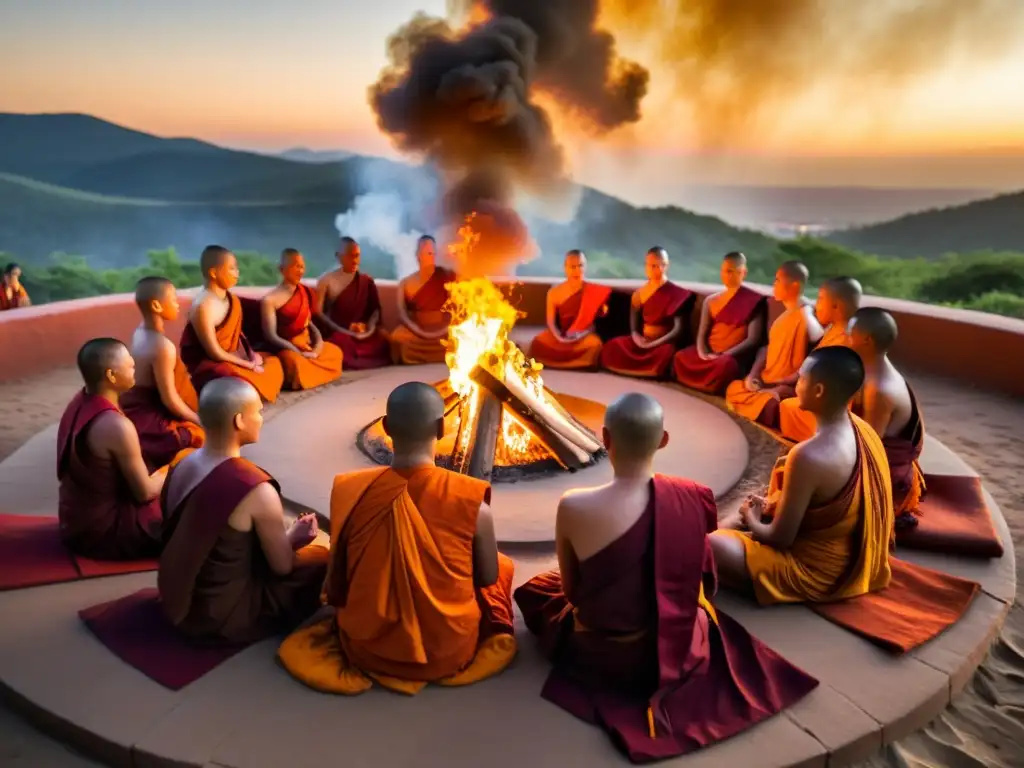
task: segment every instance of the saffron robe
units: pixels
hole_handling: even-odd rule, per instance
[[[696,344],[687,347],[676,353],[673,359],[673,371],[675,380],[686,387],[711,394],[721,394],[731,382],[744,377],[749,371],[756,349],[740,357],[724,353],[746,340],[749,325],[757,315],[766,312],[766,297],[742,285],[730,299],[724,293],[709,299],[709,316],[712,322],[706,341],[706,348],[720,356],[710,360],[701,359]]]
[[[382,309],[377,287],[373,277],[357,271],[348,285],[337,296],[329,308],[328,315],[335,324],[347,330],[354,323],[368,324],[370,318]],[[389,335],[378,325],[374,335],[361,340],[349,335],[335,332],[327,336],[327,341],[339,347],[343,351],[345,368],[352,370],[362,370],[386,366],[391,363]]]
[[[795,442],[801,442],[808,439],[814,435],[817,425],[814,415],[800,408],[797,397],[783,399],[779,404],[779,429],[783,436]],[[826,330],[822,338],[814,348],[817,349],[834,346],[848,346],[849,339],[844,325],[831,324]]]
[[[540,637],[543,650],[555,662],[542,696],[584,720],[602,727],[634,763],[673,757],[726,739],[796,703],[819,683],[747,633],[743,627],[707,602],[717,587],[714,560],[707,534],[718,526],[713,492],[691,481],[657,475],[653,480],[648,508],[630,530],[596,554],[580,563],[579,580],[571,599],[564,595],[558,571],[539,575],[516,590],[515,597],[529,630]]]
[[[5,311],[23,307],[29,298],[27,291],[20,285],[17,291],[12,291],[9,298],[7,294],[7,288],[0,281],[0,311]]]
[[[544,329],[531,343],[528,355],[548,368],[563,369],[592,369],[597,366],[603,345],[601,338],[593,331],[575,342],[567,343],[558,340],[549,329]],[[585,282],[581,288],[556,308],[556,319],[557,327],[563,335],[571,335],[591,328],[599,314],[607,310],[607,302],[611,292],[610,287]]]
[[[157,582],[162,610],[169,621],[186,635],[200,642],[233,644],[252,642],[290,629],[313,614],[320,606],[319,597],[327,566],[327,548],[313,544],[299,551],[297,564],[289,575],[281,576],[271,572],[255,530],[244,532],[232,529],[226,522],[237,506],[256,486],[269,481],[279,492],[279,486],[266,472],[243,458],[230,458],[217,466],[167,514]],[[160,502],[167,509],[168,492],[173,486],[174,469],[170,470]]]
[[[163,516],[158,498],[140,504],[134,497],[126,479],[113,459],[91,455],[86,441],[88,430],[96,418],[107,412],[121,413],[120,409],[105,399],[82,390],[70,402],[59,423],[57,441],[57,476],[59,483],[58,513],[61,537],[65,545],[77,554],[100,560],[132,560],[153,557],[160,552]]]
[[[205,440],[205,431],[197,424],[177,419],[166,407],[156,386],[136,386],[121,396],[119,402],[121,409],[136,427],[145,462],[151,472],[170,463],[182,450],[201,447]],[[186,368],[178,358],[174,369],[175,386],[183,401],[195,412],[198,408],[197,397]]]
[[[600,363],[603,368],[622,375],[651,378],[664,378],[670,369],[676,349],[675,344],[681,338],[646,349],[640,349],[629,334],[609,340],[604,346],[600,355]],[[666,282],[647,299],[640,310],[644,327],[653,327],[657,331],[651,338],[659,338],[672,328],[675,318],[691,307],[695,297],[694,293],[671,282]]]
[[[309,359],[289,349],[278,349],[273,352],[280,360],[284,375],[285,386],[291,390],[305,390],[324,385],[341,377],[343,361],[343,352],[337,345],[324,341],[319,357]],[[276,311],[277,331],[279,336],[305,352],[313,349],[309,328],[313,316],[314,296],[310,288],[300,283],[295,289],[290,299]]]
[[[925,428],[917,400],[908,382],[912,411],[907,425],[895,436],[882,438],[890,472],[894,510],[897,517],[918,513],[920,503],[926,492],[926,483],[919,464],[919,459],[924,447]]]
[[[744,543],[747,569],[760,604],[807,602],[833,602],[880,590],[888,586],[891,578],[889,555],[894,523],[891,485],[882,441],[868,424],[855,415],[850,414],[857,441],[858,460],[850,479],[836,498],[827,503],[807,510],[793,545],[784,551],[756,541],[747,532],[722,531]],[[777,499],[783,490],[785,458],[781,458],[773,471],[768,496],[769,500]]]
[[[263,372],[257,373],[228,362],[213,361],[206,353],[191,322],[185,326],[180,343],[180,355],[192,378],[195,387],[200,391],[206,383],[216,378],[231,376],[245,380],[251,383],[265,401],[274,402],[280,393],[283,384],[284,376],[280,360],[271,355],[263,355]],[[242,330],[243,318],[240,300],[229,292],[229,310],[224,319],[216,329],[216,340],[225,352],[243,357],[252,357],[253,349]]]
[[[766,355],[766,363],[760,378],[767,389],[787,378],[797,374],[808,352],[809,341],[806,316],[803,307],[782,313],[770,327]],[[748,419],[773,427],[777,425],[779,401],[773,394],[763,391],[751,392],[747,390],[743,379],[729,383],[725,393],[726,405],[732,411]]]
[[[488,483],[435,467],[424,467],[403,474],[388,468],[377,468],[336,476],[331,497],[331,560],[325,585],[326,601],[336,609],[334,618],[294,633],[278,650],[283,664],[295,677],[318,690],[353,695],[369,689],[373,680],[400,693],[415,694],[431,681],[443,685],[466,685],[500,673],[513,660],[516,651],[511,595],[513,562],[500,555],[498,583],[481,589],[473,585],[472,547],[479,507],[489,494]]]
[[[410,319],[426,331],[438,330],[449,323],[451,317],[442,310],[449,298],[449,292],[445,285],[455,280],[455,273],[438,266],[429,278],[411,298],[406,298],[406,306]],[[406,326],[400,324],[392,331],[390,339],[392,360],[395,364],[420,364],[445,362],[445,349],[443,345],[443,338],[425,339],[416,334]]]

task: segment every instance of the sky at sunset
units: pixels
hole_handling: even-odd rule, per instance
[[[388,142],[378,131],[365,94],[384,64],[387,35],[419,10],[443,16],[445,0],[384,0],[375,4],[350,0],[305,0],[301,2],[224,0],[0,0],[0,112],[83,112],[162,136],[193,136],[231,147],[271,150],[300,146],[390,154]],[[858,90],[857,84],[813,89],[714,150],[702,146],[671,95],[678,87],[636,41],[622,41],[622,52],[652,69],[652,79],[641,122],[599,142],[563,135],[580,180],[625,179],[637,197],[661,198],[675,185],[686,183],[956,187],[1013,189],[1024,185],[1024,35],[1003,55],[978,62],[935,52],[935,69],[914,83],[887,90]]]

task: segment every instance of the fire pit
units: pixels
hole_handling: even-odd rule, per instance
[[[438,466],[493,482],[511,482],[579,470],[599,462],[606,454],[594,430],[599,429],[605,410],[601,404],[578,397],[557,394],[544,387],[540,365],[527,358],[508,336],[520,314],[488,278],[476,278],[449,283],[451,324],[445,345],[449,379],[435,385],[446,402],[445,435],[438,443],[436,459]],[[361,450],[374,462],[389,465],[392,455],[391,445],[379,418],[359,431],[357,441]],[[473,243],[472,219],[459,231],[463,241],[455,248],[470,249]]]

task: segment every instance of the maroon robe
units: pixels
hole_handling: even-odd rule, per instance
[[[114,459],[92,456],[86,443],[88,430],[96,418],[106,412],[121,413],[120,409],[105,399],[82,390],[71,400],[60,421],[57,440],[57,475],[59,483],[58,515],[62,540],[74,553],[96,559],[119,560],[142,559],[155,556],[160,550],[163,518],[158,498],[139,504]]]
[[[556,664],[542,692],[544,698],[608,732],[614,742],[633,762],[646,762],[681,755],[732,736],[796,703],[819,683],[747,633],[742,626],[701,600],[702,592],[710,598],[716,587],[716,573],[708,535],[718,524],[712,491],[690,481],[658,475],[652,480],[649,507],[629,532],[580,564],[579,582],[571,604],[561,592],[557,573],[542,574],[516,590],[515,597],[529,629],[538,634]]]
[[[158,587],[164,614],[173,625],[195,640],[217,643],[247,643],[289,630],[313,614],[320,606],[319,598],[327,567],[327,549],[310,544],[308,563],[298,565],[286,576],[275,575],[267,562],[255,529],[245,532],[233,530],[226,522],[237,506],[257,486],[268,481],[279,491],[276,481],[260,468],[243,458],[228,459],[214,469],[168,513],[158,574]],[[170,469],[160,502],[166,508],[175,470]]]
[[[157,386],[137,386],[120,397],[119,403],[123,412],[134,424],[138,433],[143,456],[147,466],[151,472],[170,463],[180,451],[189,448],[199,448],[203,443],[202,430],[196,425],[191,428],[170,414],[163,402]]]
[[[679,351],[674,357],[673,363],[674,377],[680,384],[699,391],[720,395],[730,383],[747,375],[756,355],[756,346],[741,358],[730,354],[722,354],[727,350],[708,348],[721,356],[710,360],[701,359],[695,343]],[[711,321],[713,325],[709,330],[709,337],[716,334],[710,334],[716,324],[731,329],[746,329],[758,313],[765,313],[767,297],[742,285],[729,301]],[[734,335],[727,333],[720,335],[729,336]],[[739,337],[739,331],[734,336]]]
[[[682,333],[671,342],[667,342],[651,348],[642,349],[635,343],[630,335],[621,336],[606,342],[602,350],[600,361],[602,367],[619,374],[649,378],[664,378],[670,369],[677,345],[687,331],[684,326]],[[671,282],[666,282],[648,298],[640,310],[643,326],[654,326],[661,329],[659,336],[671,329],[676,317],[690,307],[695,299],[694,293]]]
[[[377,287],[373,277],[357,271],[350,282],[325,311],[330,319],[341,328],[347,329],[354,323],[368,324],[371,317],[382,309]],[[391,363],[389,339],[379,324],[380,317],[378,314],[378,326],[375,333],[367,339],[361,340],[347,334],[325,331],[326,340],[342,348],[346,370],[362,370],[385,366]]]

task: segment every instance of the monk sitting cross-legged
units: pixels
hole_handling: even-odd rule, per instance
[[[179,307],[175,288],[168,279],[160,277],[144,277],[137,283],[135,296],[143,321],[132,336],[131,354],[135,362],[135,386],[120,398],[120,408],[136,427],[144,458],[150,470],[166,465],[182,450],[201,446],[205,437],[197,416],[198,399],[187,370],[179,358],[176,345],[164,335],[164,324],[178,319]]]
[[[813,351],[803,364],[796,389],[800,404],[817,418],[815,436],[795,446],[775,467],[767,497],[750,497],[732,524],[737,530],[720,530],[711,536],[718,572],[724,583],[741,588],[751,586],[759,603],[832,602],[880,590],[891,583],[889,552],[894,520],[889,474],[882,441],[868,424],[849,411],[849,404],[864,382],[864,367],[858,355],[848,347],[834,346]]]
[[[488,483],[434,466],[435,441],[443,435],[444,403],[436,389],[418,381],[399,386],[389,395],[383,427],[393,442],[393,465],[336,476],[331,497],[331,560],[325,586],[327,602],[336,609],[334,618],[297,631],[280,647],[279,658],[297,679],[319,690],[351,695],[363,692],[375,681],[387,688],[412,695],[430,682],[452,686],[470,684],[499,673],[511,662],[516,652],[511,601],[512,561],[498,553],[488,501]]]
[[[436,245],[432,236],[422,236],[417,247],[418,272],[404,278],[400,281],[396,291],[399,324],[391,334],[392,361],[396,364],[440,363],[445,361],[445,349],[442,342],[447,336],[451,316],[442,310],[449,297],[447,284],[455,280],[455,274],[451,271],[435,265]]]
[[[642,762],[679,755],[729,737],[797,702],[818,683],[791,665],[710,604],[717,585],[708,534],[717,527],[717,509],[711,490],[690,480],[653,474],[654,454],[668,443],[662,406],[649,396],[631,393],[619,398],[607,408],[603,436],[615,477],[604,486],[567,492],[560,500],[556,516],[556,546],[559,570],[539,575],[516,590],[515,597],[530,631],[540,636],[541,648],[556,665],[541,695],[579,717],[604,728],[633,761]]]
[[[802,298],[804,285],[808,277],[807,268],[800,262],[790,261],[782,264],[777,271],[773,286],[774,298],[785,306],[785,311],[771,324],[767,346],[761,348],[747,377],[728,385],[725,395],[727,407],[739,415],[772,428],[778,427],[780,400],[793,396],[800,369],[810,347],[822,337],[822,330],[814,316],[813,308],[806,306]]]
[[[262,403],[255,389],[242,379],[224,378],[212,382],[201,391],[199,414],[207,435],[207,444],[177,464],[168,475],[161,501],[168,514],[164,532],[165,546],[159,562],[158,586],[162,608],[169,621],[188,637],[204,642],[239,643],[251,642],[292,628],[316,612],[327,565],[327,546],[312,544],[318,533],[316,515],[305,515],[286,527],[278,485],[266,472],[240,456],[241,446],[257,442],[262,423]]]
[[[59,518],[62,541],[75,553],[96,559],[127,560],[153,557],[160,552],[162,517],[158,497],[164,484],[166,466],[152,473],[146,467],[136,428],[119,409],[119,398],[135,384],[133,359],[124,344],[116,339],[101,338],[88,341],[79,351],[77,361],[85,386],[71,401],[60,420],[57,441],[57,474],[59,482]]]
[[[305,271],[304,257],[296,249],[285,249],[282,253],[279,267],[283,281],[261,300],[262,329],[265,341],[273,347],[283,369],[286,388],[293,390],[311,389],[341,378],[343,357],[341,349],[333,344],[324,342],[319,331],[312,321],[316,298],[314,292],[301,282]]]
[[[837,277],[827,281],[820,287],[815,308],[816,320],[825,327],[824,334],[815,348],[819,349],[837,345],[849,346],[847,331],[848,324],[859,307],[863,292],[859,281],[848,277]],[[810,412],[801,408],[798,399],[792,396],[781,401],[779,405],[779,429],[783,436],[797,443],[812,437],[815,430],[814,417]]]
[[[376,284],[372,277],[359,271],[361,255],[359,244],[349,236],[341,239],[341,249],[337,255],[341,265],[339,269],[327,273],[318,280],[316,288],[318,306],[316,320],[328,336],[327,341],[340,347],[343,352],[345,369],[362,370],[385,366],[391,363],[389,336],[380,326],[381,306]]]
[[[208,382],[220,377],[237,377],[247,381],[253,385],[265,401],[272,402],[279,396],[283,383],[283,372],[280,360],[272,356],[264,356],[254,351],[242,331],[243,323],[241,303],[229,290],[238,283],[238,268],[235,254],[220,246],[212,245],[203,250],[200,261],[204,286],[191,305],[188,322],[181,337],[181,356],[199,390]]]
[[[594,322],[599,315],[607,312],[607,303],[612,288],[586,282],[584,278],[587,263],[585,254],[579,250],[571,250],[566,255],[564,264],[566,280],[548,291],[546,305],[546,328],[531,343],[529,356],[549,368],[564,369],[592,369],[597,367],[602,347],[601,339],[594,330]]]
[[[866,376],[862,391],[854,401],[853,408],[881,437],[889,465],[897,530],[916,527],[918,506],[926,489],[919,462],[924,443],[925,429],[918,403],[909,385],[887,356],[898,338],[898,329],[895,321],[889,313],[879,308],[870,307],[857,311],[849,325],[850,345],[860,356],[864,363]]]
[[[634,292],[631,298],[630,322],[631,334],[611,339],[605,344],[600,356],[601,367],[618,374],[649,378],[664,378],[670,369],[677,344],[685,330],[684,315],[695,299],[695,294],[668,280],[669,255],[664,248],[654,247],[645,255],[645,265],[648,282]]]
[[[696,343],[676,353],[673,360],[674,379],[679,383],[692,389],[712,394],[722,394],[730,383],[743,377],[748,371],[764,334],[766,301],[764,296],[744,286],[743,281],[747,274],[746,257],[741,252],[731,252],[722,259],[721,278],[726,290],[708,297],[703,303]]]

